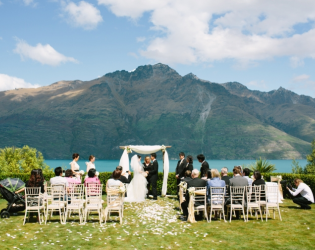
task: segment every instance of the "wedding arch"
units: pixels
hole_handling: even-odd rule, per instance
[[[121,149],[124,149],[123,153],[120,160],[120,164],[119,165],[123,167],[123,171],[129,171],[129,158],[128,153],[132,153],[133,151],[140,154],[148,154],[155,153],[161,150],[163,153],[163,177],[162,192],[161,190],[162,196],[165,196],[167,192],[167,184],[169,169],[169,157],[166,148],[170,148],[172,146],[156,145],[152,146],[136,145],[130,145],[128,146],[120,146]]]

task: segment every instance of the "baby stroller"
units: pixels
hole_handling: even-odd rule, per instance
[[[7,208],[1,210],[0,215],[1,218],[8,218],[10,217],[10,213],[16,213],[19,211],[24,211],[25,209],[25,201],[23,197],[19,194],[15,194],[15,191],[17,191],[25,187],[25,183],[21,180],[18,178],[8,178],[1,181],[0,182],[0,192],[1,194],[8,202]]]

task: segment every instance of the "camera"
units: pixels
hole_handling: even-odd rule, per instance
[[[289,187],[287,188],[292,189],[292,185],[286,180],[284,180],[280,181],[280,184],[285,185],[287,186],[285,187]]]

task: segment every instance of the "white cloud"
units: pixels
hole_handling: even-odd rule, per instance
[[[34,0],[23,0],[24,4],[28,6],[29,5],[33,4],[34,2]]]
[[[0,91],[9,90],[17,88],[35,88],[40,87],[40,85],[28,83],[24,80],[20,78],[14,77],[4,74],[0,74]]]
[[[271,0],[258,1],[230,0],[215,1],[203,0],[194,1],[184,0],[128,0],[98,0],[98,4],[107,6],[115,15],[138,19],[145,13],[149,14],[152,25],[151,29],[157,31],[155,38],[147,42],[147,47],[140,52],[142,56],[166,63],[178,63],[187,64],[201,62],[212,62],[218,60],[231,59],[240,61],[244,64],[254,61],[267,60],[276,57],[289,57],[293,67],[303,66],[303,58],[315,58],[315,28],[310,28],[306,32],[299,34],[295,32],[295,25],[315,21],[315,0],[281,0],[277,1]]]
[[[145,37],[137,37],[137,42],[143,42],[147,39]]]
[[[43,45],[39,43],[35,46],[31,46],[26,42],[22,40],[18,40],[16,47],[14,50],[14,52],[20,55],[22,59],[23,60],[27,58],[37,61],[43,64],[54,66],[56,66],[60,64],[60,63],[71,62],[77,62],[77,60],[71,57],[64,56],[64,55],[58,52],[52,47],[49,44]]]
[[[310,77],[309,75],[303,74],[298,76],[297,76],[292,79],[293,82],[299,82],[308,80]]]
[[[92,29],[96,28],[99,23],[103,21],[100,11],[91,4],[87,2],[83,1],[81,1],[77,4],[73,2],[67,2],[62,1],[62,4],[63,10],[66,14],[67,18],[68,21],[75,26],[77,26],[81,27],[85,29]]]

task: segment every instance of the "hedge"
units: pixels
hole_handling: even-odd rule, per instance
[[[266,173],[262,174],[264,179],[267,181],[270,181],[270,177],[273,176],[281,175],[283,180],[287,180],[294,188],[293,182],[295,178],[299,178],[303,180],[307,185],[309,185],[314,195],[315,193],[315,175],[305,174],[300,174],[280,173]],[[167,190],[167,195],[176,195],[176,182],[175,173],[171,172],[168,177]],[[29,180],[30,174],[16,174],[12,173],[10,174],[0,174],[0,180],[2,180],[9,177],[14,178],[19,178],[25,182]],[[103,188],[105,193],[105,187],[106,183],[110,176],[111,176],[112,172],[100,172],[99,178],[101,182],[104,186]],[[161,194],[163,175],[164,174],[160,172],[158,175],[157,190],[159,195]],[[283,184],[283,192],[285,198],[292,198],[290,194],[286,189]],[[50,174],[48,175],[44,175],[45,180],[49,181],[50,178],[54,177],[54,174]],[[232,176],[232,172],[227,175]]]

